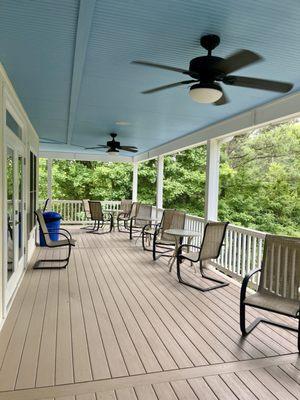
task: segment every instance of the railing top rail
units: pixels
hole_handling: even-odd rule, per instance
[[[52,199],[52,204],[53,202],[60,203],[82,203],[82,200],[75,200],[57,199]],[[98,200],[104,203],[113,204],[118,204],[122,202],[118,200],[117,200]],[[41,199],[40,198],[39,202],[45,202],[45,200]]]
[[[249,234],[250,235],[255,236],[255,237],[264,239],[265,237],[268,233],[262,231],[258,231],[250,228],[247,228],[235,225],[229,224],[228,226],[228,230],[233,230],[239,233]]]
[[[234,231],[238,233],[243,234],[249,235],[255,237],[259,239],[264,239],[267,234],[266,232],[259,231],[254,229],[248,228],[243,227],[231,224],[229,224],[228,229],[230,231]],[[52,203],[60,204],[58,203],[65,204],[80,204],[83,202],[80,200],[70,200],[58,199],[54,199],[53,198]],[[187,218],[191,220],[198,221],[205,223],[205,218],[201,217],[195,215],[187,214]],[[121,201],[115,200],[103,200],[102,203],[109,205],[118,205],[122,202]],[[162,208],[156,208],[154,205],[153,208],[160,212],[162,212],[165,210]],[[40,204],[44,203],[44,200],[39,200]]]

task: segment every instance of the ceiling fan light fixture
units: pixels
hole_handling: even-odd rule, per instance
[[[201,103],[214,103],[220,99],[222,97],[223,93],[221,88],[218,84],[212,83],[201,83],[193,85],[190,89],[189,94],[194,101]]]
[[[108,155],[113,156],[117,156],[119,152],[117,149],[108,149],[107,151]]]

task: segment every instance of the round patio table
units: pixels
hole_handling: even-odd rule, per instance
[[[177,252],[180,244],[181,238],[182,240],[185,236],[187,239],[187,244],[190,244],[193,238],[202,236],[202,233],[199,232],[186,229],[168,229],[164,232],[167,234],[174,236],[175,243],[175,247],[174,252],[169,261],[169,272],[173,271],[172,270],[173,265],[177,256]]]

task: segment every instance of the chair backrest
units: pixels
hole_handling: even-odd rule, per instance
[[[103,221],[103,215],[102,206],[100,201],[89,201],[89,207],[92,221]]]
[[[200,260],[217,259],[219,256],[224,239],[227,227],[229,223],[227,222],[208,222],[205,226],[204,230],[203,239],[201,245],[200,256],[199,254]]]
[[[180,211],[173,209],[165,209],[162,217],[160,231],[161,239],[169,241],[174,242],[174,236],[166,234],[165,231],[168,229],[184,229],[185,225],[185,221],[186,213],[182,211]]]
[[[148,224],[151,223],[152,207],[151,205],[140,204],[138,210],[136,217],[135,224],[135,226],[139,227],[143,227]]]
[[[129,218],[135,218],[137,216],[140,205],[141,204],[137,202],[133,202],[131,206],[130,212],[129,214]]]
[[[83,207],[85,214],[86,218],[89,219],[91,218],[90,208],[89,203],[89,199],[83,199],[82,201]]]
[[[37,218],[40,228],[41,231],[46,244],[52,243],[51,242],[51,238],[50,238],[48,229],[46,225],[42,210],[40,209],[39,209],[35,211],[35,214]]]
[[[264,251],[262,263],[262,270],[259,283],[258,291],[272,293],[288,299],[300,300],[300,238],[293,238],[284,236],[270,235],[266,235],[264,247]]]
[[[130,200],[122,199],[121,202],[120,208],[124,214],[129,214],[131,210],[132,202],[132,200]]]

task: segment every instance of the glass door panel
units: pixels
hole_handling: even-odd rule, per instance
[[[15,261],[16,263],[15,256],[15,206],[14,202],[15,194],[15,181],[14,177],[15,173],[14,162],[14,151],[9,147],[7,147],[7,157],[6,161],[7,177],[7,280],[8,282],[16,268]]]
[[[23,224],[24,206],[23,201],[23,167],[24,163],[22,155],[18,155],[18,169],[17,173],[18,195],[18,199],[17,220],[18,242],[18,261],[20,261],[23,256],[23,251],[24,247],[23,242],[24,237],[23,233],[24,229]]]

